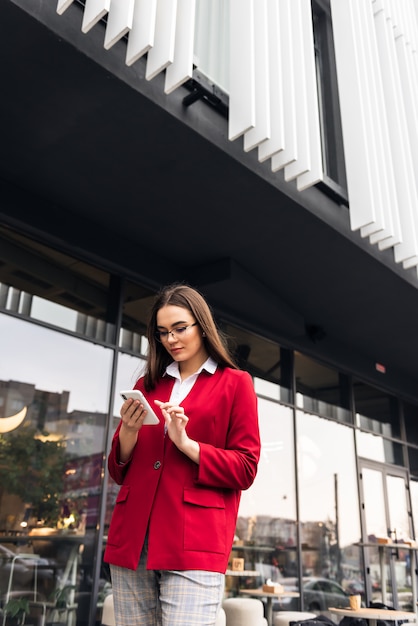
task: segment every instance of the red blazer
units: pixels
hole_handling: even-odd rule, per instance
[[[148,569],[173,570],[197,569],[225,573],[235,531],[241,491],[250,487],[256,475],[260,451],[260,444],[256,398],[251,377],[244,371],[218,368],[214,374],[202,371],[189,394],[181,403],[189,419],[187,430],[189,437],[200,443],[200,465],[196,464],[179,451],[164,432],[164,420],[157,407],[156,412],[161,418],[160,425],[148,425],[141,428],[131,459],[124,465],[118,465],[120,424],[115,432],[108,460],[109,474],[121,486],[113,513],[104,557],[106,562],[131,569],[137,568],[145,536],[148,528]],[[154,399],[169,401],[174,379],[166,375],[153,391],[145,393],[152,406]],[[134,386],[144,391],[142,378]]]

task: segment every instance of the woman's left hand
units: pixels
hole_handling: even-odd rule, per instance
[[[186,429],[189,418],[185,415],[183,407],[166,402],[155,400],[155,404],[159,406],[162,412],[165,422],[168,434],[171,440],[176,446],[180,450],[190,458],[197,463],[199,463],[200,453],[200,448],[197,442],[190,439],[187,434]]]
[[[166,402],[155,400],[155,402],[160,408],[162,412],[170,439],[178,446],[183,440],[185,436],[187,436],[185,429],[188,422],[188,418],[184,413],[183,407]]]

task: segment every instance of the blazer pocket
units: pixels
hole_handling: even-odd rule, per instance
[[[225,502],[222,493],[210,489],[188,488],[184,489],[184,549],[187,551],[208,552],[212,552],[224,554],[226,549],[226,523]]]
[[[107,543],[110,545],[119,545],[121,535],[121,531],[124,524],[125,512],[125,504],[127,501],[129,493],[129,485],[122,485],[116,499],[116,504],[113,512],[109,530]]]
[[[129,493],[129,486],[127,485],[122,485],[117,496],[116,501],[117,504],[126,501],[128,497]]]

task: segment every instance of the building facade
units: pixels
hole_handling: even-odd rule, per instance
[[[375,600],[415,611],[417,599],[418,463],[418,335],[416,327],[418,304],[418,78],[417,55],[418,8],[416,0],[276,0],[80,1],[4,0],[0,7],[0,34],[3,81],[0,195],[0,606],[37,586],[37,602],[31,603],[31,614],[45,615],[45,621],[79,625],[100,623],[103,600],[111,590],[110,574],[102,559],[110,517],[118,491],[106,472],[106,456],[119,414],[119,390],[133,386],[147,355],[145,331],[151,301],[161,285],[180,280],[197,287],[208,299],[241,367],[251,373],[259,400],[262,453],[256,482],[242,497],[232,557],[243,558],[245,574],[227,570],[226,594],[233,595],[271,580],[303,593],[274,607],[326,611],[329,606],[346,605],[348,593],[360,592],[366,605]]]

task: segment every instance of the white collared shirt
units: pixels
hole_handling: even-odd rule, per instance
[[[201,371],[205,370],[210,374],[214,374],[217,368],[217,363],[210,357],[209,357],[196,372],[184,380],[181,379],[178,362],[174,361],[169,365],[167,366],[165,374],[172,376],[175,380],[169,401],[174,404],[179,405],[192,389]]]

